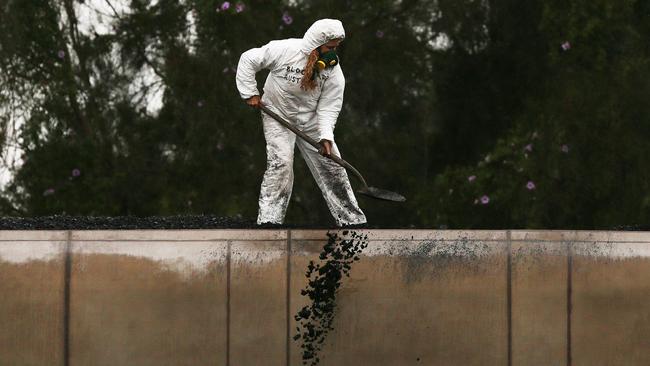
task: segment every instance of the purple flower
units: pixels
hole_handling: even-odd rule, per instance
[[[561,48],[563,51],[567,51],[571,49],[571,45],[569,41],[566,41],[561,44]]]
[[[229,9],[231,4],[230,3],[229,1],[226,1],[222,3],[220,9],[224,11]]]
[[[531,144],[529,144],[525,146],[524,149],[526,151],[531,152],[533,148],[533,145]]]
[[[472,175],[467,178],[469,182],[474,182],[476,179],[477,178],[476,175]]]
[[[536,187],[535,183],[532,181],[528,181],[526,185],[526,188],[529,190],[534,190]]]
[[[243,12],[245,9],[245,5],[242,3],[238,3],[236,6],[236,12],[239,13]]]
[[[384,32],[381,30],[377,30],[375,35],[376,35],[377,38],[383,38],[384,36]]]
[[[282,16],[282,19],[285,24],[288,25],[292,24],[293,20],[293,19],[289,13],[285,11]]]
[[[53,188],[49,188],[47,189],[43,192],[43,196],[47,196],[51,195],[55,193],[55,190]]]
[[[57,52],[57,56],[61,59],[63,59],[65,56],[65,52],[64,50],[60,50]]]
[[[81,174],[80,170],[78,168],[74,168],[71,173],[72,176],[75,177],[79,177]]]
[[[569,151],[569,146],[565,144],[564,143],[561,147],[561,151],[564,153],[568,153]]]
[[[486,205],[490,202],[490,198],[487,195],[483,195],[480,199],[481,204]]]

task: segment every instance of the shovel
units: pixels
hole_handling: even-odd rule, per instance
[[[332,154],[325,156],[339,165],[349,170],[358,178],[362,185],[362,187],[356,191],[358,193],[373,198],[382,200],[398,202],[402,202],[406,201],[405,197],[397,193],[382,189],[368,186],[365,180],[358,170],[344,160]],[[260,109],[276,120],[285,127],[292,131],[301,138],[317,149],[321,149],[321,145],[292,124],[285,120],[277,114],[269,109],[264,104],[260,103]]]

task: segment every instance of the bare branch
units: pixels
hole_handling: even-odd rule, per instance
[[[112,4],[109,0],[105,0],[105,2],[112,10],[114,14],[114,17],[119,19],[120,17],[120,16],[113,5]]]

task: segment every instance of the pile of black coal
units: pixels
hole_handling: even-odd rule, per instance
[[[612,228],[612,230],[619,231],[650,231],[650,224],[628,224],[626,225],[619,225]]]
[[[306,289],[302,290],[301,294],[310,298],[311,304],[303,307],[294,318],[299,324],[294,340],[301,341],[302,356],[303,364],[317,365],[320,361],[318,354],[329,331],[333,329],[332,324],[336,307],[336,295],[344,275],[348,277],[352,263],[360,259],[360,254],[368,245],[368,236],[352,231],[342,231],[341,237],[336,233],[327,232],[328,240],[319,257],[320,263],[309,262],[306,274],[308,285]]]
[[[257,227],[254,221],[236,217],[221,217],[210,215],[185,215],[158,217],[159,216],[143,217],[129,216],[107,217],[77,216],[55,215],[57,216],[33,217],[0,217],[0,230],[119,230],[142,229],[218,229],[251,228]]]
[[[169,230],[186,229],[328,229],[333,227],[325,223],[317,224],[257,224],[255,219],[245,218],[239,215],[228,217],[203,214],[199,215],[153,216],[146,217],[134,216],[117,216],[113,217],[60,215],[36,217],[0,217],[0,230],[124,230],[147,229],[165,229]]]

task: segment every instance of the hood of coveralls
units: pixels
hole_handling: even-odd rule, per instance
[[[303,38],[302,52],[309,54],[315,49],[333,39],[345,39],[345,32],[341,21],[333,19],[322,19],[315,22],[306,32]]]

